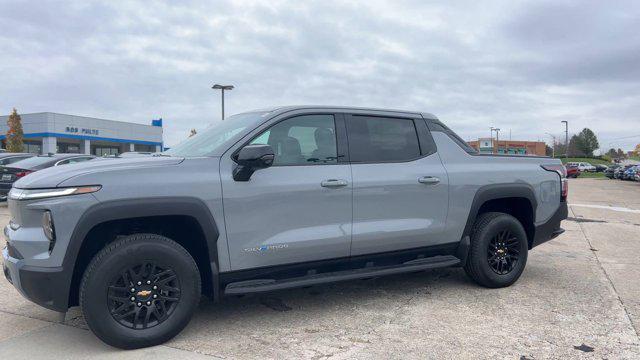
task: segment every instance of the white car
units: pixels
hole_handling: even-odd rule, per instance
[[[582,172],[596,172],[596,167],[586,162],[570,162],[566,164],[568,165],[575,166]]]

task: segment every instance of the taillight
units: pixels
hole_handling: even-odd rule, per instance
[[[568,186],[567,171],[564,165],[558,164],[552,164],[550,165],[541,165],[542,168],[548,171],[552,171],[557,173],[560,177],[561,183],[561,200],[566,201],[568,194]]]
[[[23,171],[15,173],[15,175],[17,178],[21,178],[33,172],[34,171]]]

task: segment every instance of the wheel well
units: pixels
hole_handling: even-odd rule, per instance
[[[484,203],[483,204],[478,211],[477,216],[479,216],[484,213],[491,212],[500,212],[512,215],[522,224],[525,230],[530,248],[535,235],[534,214],[532,205],[529,199],[522,197],[510,197],[506,198],[502,198],[490,200]]]
[[[208,248],[205,236],[197,220],[190,216],[153,216],[109,221],[95,225],[88,233],[83,242],[76,258],[69,296],[69,306],[78,305],[78,292],[81,279],[88,265],[95,255],[108,244],[120,237],[136,233],[151,233],[161,235],[175,241],[186,249],[194,259],[199,269],[202,281],[202,293],[209,296],[213,295],[212,276]]]

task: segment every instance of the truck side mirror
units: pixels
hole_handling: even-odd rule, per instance
[[[238,165],[233,169],[233,177],[235,181],[248,181],[253,173],[257,170],[270,167],[273,163],[275,155],[273,149],[270,145],[257,144],[253,145],[247,145],[240,150],[233,159]]]

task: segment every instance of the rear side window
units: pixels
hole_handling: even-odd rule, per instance
[[[413,119],[408,119],[362,116],[352,115],[347,122],[350,158],[351,162],[376,162],[407,161],[417,158],[421,156],[419,141]]]
[[[429,121],[429,128],[432,132],[436,131],[437,132],[442,132],[448,136],[455,143],[466,152],[470,154],[476,154],[479,152],[472,147],[461,138],[454,132],[443,124],[435,121]]]

